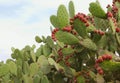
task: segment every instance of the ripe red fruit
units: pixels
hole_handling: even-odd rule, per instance
[[[98,30],[94,30],[94,33],[98,33],[100,31]]]
[[[96,63],[99,63],[99,60],[97,58]]]
[[[73,18],[70,18],[70,23],[72,26],[74,19]]]
[[[112,11],[116,13],[117,11],[118,13],[118,8],[114,5],[113,4]]]
[[[88,27],[89,25],[89,23],[85,23],[85,26]]]
[[[83,21],[81,22],[87,23],[87,20],[84,18],[80,19]]]
[[[66,26],[68,27],[65,27],[61,30],[69,32],[72,30],[71,26]]]
[[[104,60],[108,59],[107,58],[107,55],[103,55],[102,58]]]
[[[55,61],[58,63],[63,59],[61,58],[59,58]]]
[[[68,60],[70,57],[71,56],[67,56],[66,55],[65,60]]]
[[[56,52],[59,54],[63,53],[62,52],[62,48],[61,48]]]
[[[73,83],[77,83],[77,80],[75,78]]]
[[[104,61],[103,60],[101,56],[100,59],[99,57],[96,61],[96,63],[100,63]]]
[[[102,69],[97,72],[101,75],[105,74],[104,73]]]
[[[120,32],[120,28],[116,28],[116,31],[117,33]]]
[[[113,17],[113,14],[111,12],[107,12],[107,16],[109,17]]]
[[[95,65],[96,70],[99,66],[99,64],[97,62]]]
[[[72,65],[67,61],[64,63],[68,66]]]
[[[106,8],[109,8],[110,7],[109,3]]]
[[[109,54],[107,57],[108,60],[111,60],[112,58],[111,54],[110,56]]]
[[[104,54],[102,57],[103,60],[111,60],[112,58],[112,56],[108,54]]]
[[[102,35],[106,34],[102,31],[101,30],[99,34]]]
[[[96,70],[99,71],[103,69],[101,67],[97,67]]]
[[[51,35],[53,40],[56,41],[55,34],[58,30],[59,32],[59,30],[60,29],[56,28],[52,31],[52,35]]]
[[[77,32],[73,30],[70,32],[74,35],[77,35]]]

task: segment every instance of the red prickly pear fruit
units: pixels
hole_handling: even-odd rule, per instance
[[[96,63],[100,63],[104,61],[103,60],[101,56],[100,59],[99,57],[96,61]]]
[[[103,55],[102,58],[104,60],[108,59],[107,58],[107,55]]]
[[[102,31],[101,30],[99,34],[102,35],[106,34]]]
[[[99,71],[103,69],[101,67],[96,67],[98,68],[95,70]]]
[[[61,58],[59,58],[55,61],[58,63],[63,59]]]
[[[109,55],[107,56],[108,60],[111,60],[113,58],[111,57],[113,56]]]
[[[120,28],[116,28],[116,32],[119,33],[120,32]]]
[[[68,66],[72,65],[67,61],[64,63]]]
[[[94,30],[94,33],[99,33],[99,30]]]
[[[104,73],[102,69],[97,72],[101,75],[105,74]]]
[[[106,8],[109,8],[110,7],[109,3]]]
[[[68,27],[65,27],[61,30],[69,32],[72,30],[71,26],[66,26]]]
[[[99,64],[97,62],[95,65],[96,70],[99,66]]]
[[[66,56],[65,58],[66,62],[70,57],[71,56]]]
[[[107,12],[107,16],[111,18],[113,17],[113,14],[111,12]]]
[[[89,23],[85,23],[85,26],[88,27],[89,25]]]

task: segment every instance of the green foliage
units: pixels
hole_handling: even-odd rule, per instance
[[[74,53],[74,49],[70,48],[63,48],[62,51],[63,55],[69,55]]]
[[[75,30],[77,31],[80,36],[85,38],[87,35],[86,27],[84,23],[78,19],[77,18],[74,22],[74,26],[73,24]]]
[[[69,2],[69,6],[68,9],[69,7],[69,12],[70,18],[73,18],[75,16],[75,12],[74,5],[72,1]]]
[[[46,43],[43,47],[43,55],[48,56],[49,56],[52,50]]]
[[[52,24],[54,27],[62,29],[63,28],[68,25],[69,25],[69,17],[66,7],[64,5],[60,5],[57,12],[57,16],[53,15],[50,17],[50,20]]]
[[[106,18],[106,14],[99,4],[98,4],[94,2],[90,3],[90,5],[89,10],[92,15],[97,17],[105,19]]]
[[[12,75],[17,75],[17,65],[12,61],[11,61],[7,64],[9,65],[9,69],[10,73],[14,74]]]
[[[41,83],[49,83],[48,78],[45,76],[44,75],[41,79]]]
[[[52,25],[56,28],[59,28],[59,24],[57,18],[57,16],[53,15],[51,16],[50,17],[50,21]]]
[[[85,83],[85,78],[83,76],[79,76],[78,78],[77,76],[77,82],[80,83]]]
[[[61,29],[66,26],[69,25],[69,16],[65,6],[64,5],[60,5],[57,12],[58,24],[59,22],[59,28],[61,28]]]
[[[97,47],[95,43],[91,41],[93,40],[89,39],[84,39],[84,40],[80,42],[82,46],[83,45],[86,49],[87,48],[91,50],[97,50]]]
[[[7,64],[2,64],[4,65],[0,66],[0,76],[2,76],[8,73],[9,71],[9,65]]]
[[[40,37],[38,36],[35,37],[36,42],[41,43],[42,41]]]
[[[109,26],[109,21],[107,20],[96,17],[94,17],[95,28],[96,27],[98,29],[106,30]]]
[[[111,61],[104,61],[105,62],[101,63],[101,67],[105,70],[108,71],[112,71],[113,72],[119,70],[120,70],[120,62],[116,62],[118,63]]]
[[[78,44],[79,43],[79,39],[75,37],[75,36],[70,33],[61,31],[58,31],[55,35],[57,39],[61,42],[65,43],[66,44],[73,45],[74,44]]]

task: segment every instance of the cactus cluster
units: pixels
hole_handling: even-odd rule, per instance
[[[12,59],[8,59],[4,64],[4,62],[0,62],[0,83],[106,83],[110,82],[111,83],[115,83],[120,82],[120,47],[119,49],[120,43],[120,1],[118,0],[113,0],[112,6],[110,5],[107,6],[107,12],[105,12],[102,8],[98,0],[95,2],[90,3],[89,8],[90,13],[87,15],[81,12],[80,12],[76,14],[75,12],[74,5],[72,1],[69,2],[68,7],[68,12],[67,9],[63,4],[59,6],[57,11],[57,15],[51,15],[50,17],[50,21],[53,26],[51,32],[51,36],[46,36],[48,37],[41,36],[43,37],[36,36],[35,39],[37,43],[41,43],[37,50],[35,45],[30,46],[26,46],[22,49],[12,48],[12,53],[11,55]]]

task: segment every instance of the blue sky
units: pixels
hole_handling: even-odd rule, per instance
[[[50,23],[49,18],[52,14],[56,14],[58,6],[61,4],[68,6],[68,4],[69,0],[0,0],[0,60],[4,61],[8,58],[10,58],[11,51],[11,47],[15,47],[20,49],[24,47],[26,45],[30,45],[35,44],[37,45],[35,41],[34,42],[34,37],[37,35],[41,36],[43,35],[48,36],[46,35],[50,35],[50,28],[51,24]],[[75,5],[76,10],[76,14],[78,12],[82,12],[88,14],[88,11],[89,3],[97,0],[73,0]],[[112,4],[112,0],[99,0],[103,8],[106,10],[105,8],[108,3]]]

